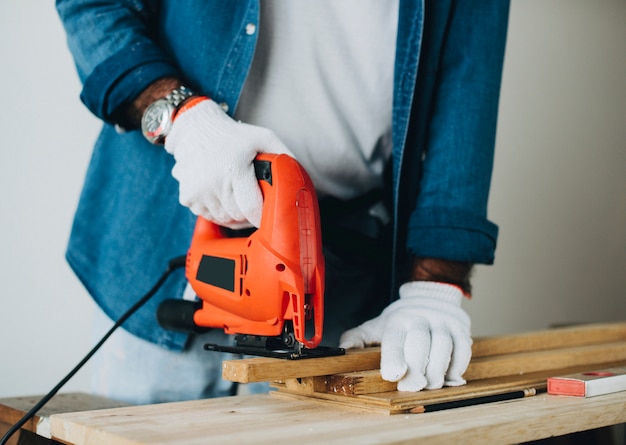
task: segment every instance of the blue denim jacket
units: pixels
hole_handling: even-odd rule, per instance
[[[178,203],[178,187],[170,172],[174,160],[161,148],[147,143],[138,130],[119,135],[114,129],[114,112],[158,78],[178,75],[193,89],[227,105],[233,113],[253,57],[257,34],[251,24],[258,25],[260,4],[257,0],[144,0],[57,0],[57,9],[62,20],[83,88],[80,100],[105,123],[94,150],[79,203],[67,251],[67,260],[95,300],[111,318],[116,319],[140,296],[147,291],[163,271],[168,260],[186,253],[196,217]],[[396,269],[411,255],[491,264],[494,256],[498,228],[487,219],[487,204],[492,168],[498,104],[509,7],[509,0],[401,0],[395,66],[393,114],[393,170],[394,238]],[[163,298],[180,297],[186,284],[182,270],[172,277],[146,307],[124,324],[127,330],[145,339],[175,350],[183,347],[187,336],[162,330],[155,321],[156,307]]]

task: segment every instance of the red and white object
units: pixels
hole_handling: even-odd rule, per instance
[[[558,395],[565,395],[583,397],[591,397],[599,395],[622,391],[626,391],[626,367],[616,367],[574,374],[564,376],[552,377],[547,379],[547,389],[549,394]]]

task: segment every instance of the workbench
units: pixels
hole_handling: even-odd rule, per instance
[[[626,366],[626,322],[566,326],[548,330],[474,339],[472,359],[465,373],[467,385],[409,393],[398,391],[395,383],[382,381],[379,369],[381,354],[379,346],[351,350],[340,356],[313,358],[301,361],[260,358],[229,360],[223,362],[223,378],[241,383],[272,382],[272,392],[264,394],[140,406],[119,406],[116,402],[87,395],[58,395],[39,413],[38,418],[24,426],[25,435],[40,440],[35,443],[50,444],[49,437],[61,443],[110,445],[235,443],[242,444],[299,444],[447,443],[496,444],[521,443],[557,436],[564,438],[559,444],[626,444],[624,429],[626,422],[626,391],[587,398],[547,395],[545,391],[548,377]],[[0,399],[0,426],[15,423],[39,398]],[[571,434],[589,430],[589,436],[580,440],[580,435]],[[613,442],[613,433],[621,439]]]
[[[589,398],[566,397],[542,394],[522,399],[429,413],[389,415],[325,404],[314,400],[285,399],[278,394],[262,394],[215,399],[53,414],[49,416],[50,435],[55,439],[66,444],[135,444],[203,444],[212,443],[245,444],[337,444],[418,443],[423,444],[478,443],[499,444],[518,443],[626,423],[626,391]]]

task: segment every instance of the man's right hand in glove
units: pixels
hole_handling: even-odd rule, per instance
[[[293,155],[274,133],[268,129],[239,122],[228,116],[217,103],[207,98],[203,98],[183,107],[177,115],[170,132],[165,141],[165,150],[173,155],[176,162],[171,174],[179,181],[179,197],[181,204],[189,207],[194,214],[199,215],[217,224],[234,229],[260,225],[263,200],[252,163],[258,153],[272,153]]]
[[[292,154],[273,132],[264,128],[237,122],[227,115],[218,104],[207,98],[194,97],[183,103],[165,140],[165,150],[174,156],[176,163],[171,173],[179,181],[179,201],[194,213],[222,226],[237,229],[260,225],[263,201],[254,170],[253,161],[258,153]],[[138,127],[144,112],[151,103],[166,96],[182,84],[177,78],[164,78],[158,80],[148,87],[130,104],[118,113],[118,123],[121,127],[132,128]]]

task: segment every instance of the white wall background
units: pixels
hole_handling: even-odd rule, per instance
[[[488,335],[545,328],[554,323],[626,320],[626,4],[625,0],[512,0],[510,27],[504,75],[490,216],[502,228],[494,267],[479,267],[475,276],[475,297],[466,306],[472,317],[475,335]],[[90,152],[100,125],[79,102],[80,87],[52,1],[30,0],[5,0],[0,3],[0,83],[2,87],[0,117],[0,288],[0,397],[46,393],[94,344],[90,326],[94,306],[64,261],[64,251]],[[88,368],[69,382],[64,391],[88,389]]]

